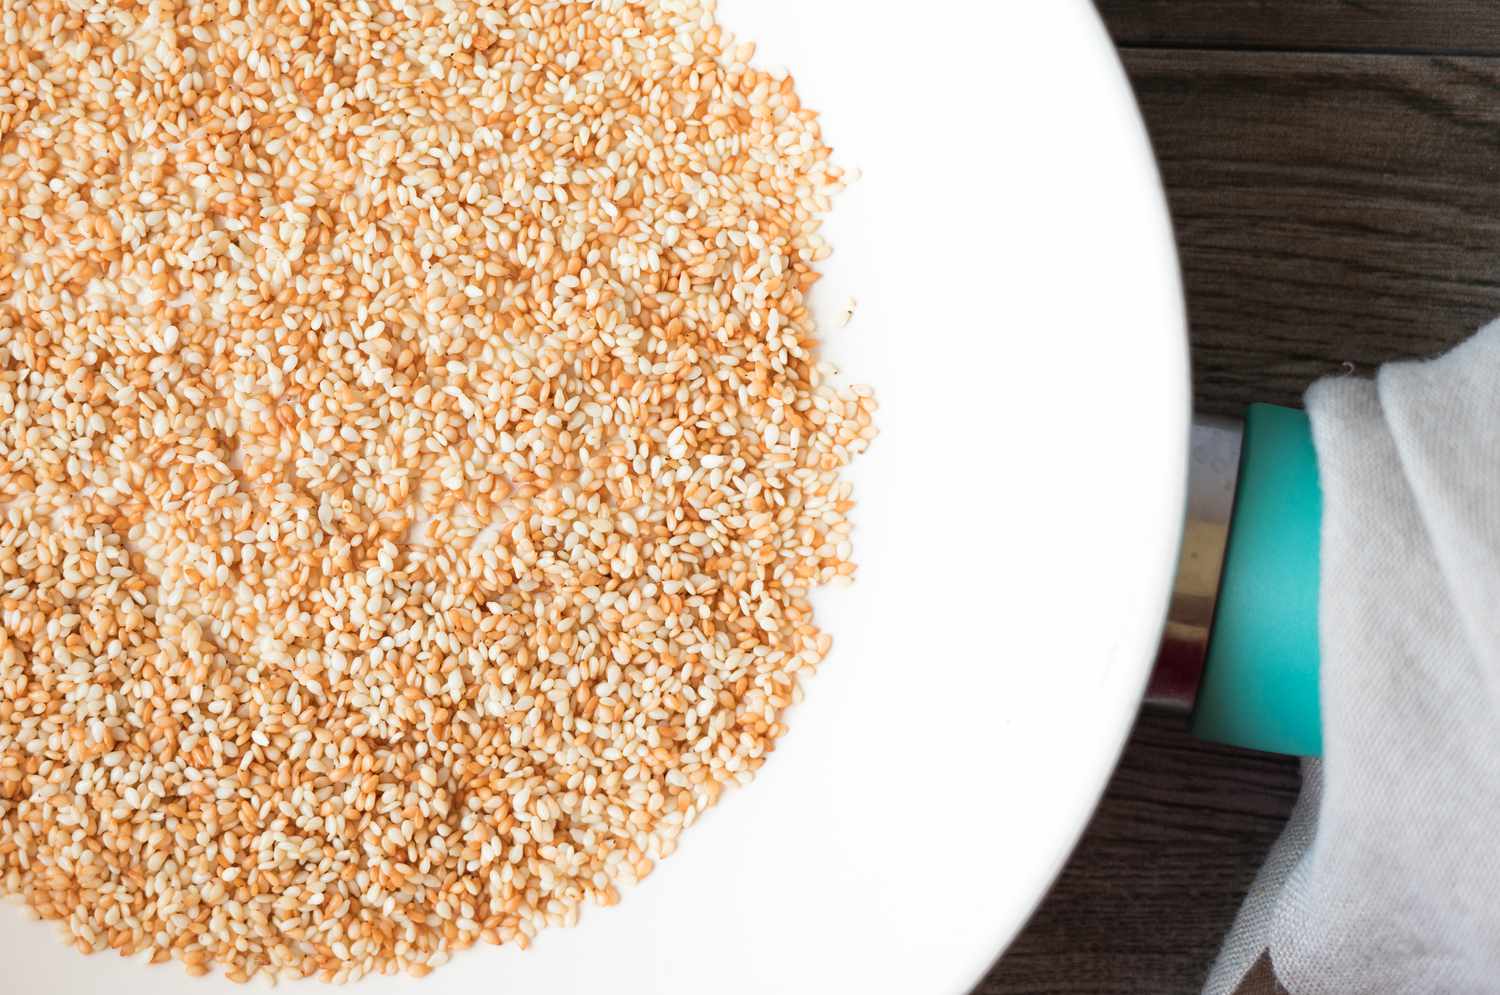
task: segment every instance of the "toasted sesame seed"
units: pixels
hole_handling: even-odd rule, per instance
[[[784,714],[832,643],[815,623],[809,591],[853,576],[849,486],[838,474],[873,438],[874,395],[821,365],[807,295],[829,250],[818,223],[845,179],[791,80],[750,66],[754,50],[715,25],[711,0],[324,3],[320,0],[30,0],[0,5],[0,884],[84,952],[112,949],[243,982],[259,976],[352,981],[371,973],[424,975],[477,941],[528,947],[543,927],[572,925],[584,904],[612,905],[675,850],[678,836],[731,785],[749,784],[785,729]]]

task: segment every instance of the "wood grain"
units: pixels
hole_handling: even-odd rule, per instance
[[[1500,312],[1500,59],[1178,50],[1124,52],[1155,145],[1176,224],[1185,275],[1200,409],[1234,413],[1254,399],[1294,403],[1316,377],[1445,349]],[[1045,905],[977,992],[981,995],[1190,995],[1196,993],[1247,888],[1292,804],[1298,784],[1294,761],[1196,744],[1170,716],[1143,716],[1099,811]],[[1475,5],[1444,0],[1405,5],[1304,0],[1119,2],[1104,7],[1174,10],[1177,27],[1163,22],[1163,38],[1184,39],[1248,11],[1269,25],[1346,7],[1410,18],[1409,34],[1397,23],[1382,43],[1397,49],[1430,43],[1440,13],[1468,19]],[[1250,40],[1287,43],[1268,29]]]
[[[1500,54],[1500,6],[1488,0],[1098,0],[1097,5],[1117,43],[1128,46],[1251,48],[1299,51],[1356,50],[1411,53]]]
[[[1234,411],[1253,399],[1294,404],[1310,381],[1350,365],[1361,370],[1392,358],[1427,355],[1452,345],[1500,312],[1500,61],[1469,58],[1135,51],[1124,55],[1157,152],[1176,226],[1188,299],[1200,407]]]
[[[1204,744],[1188,736],[1182,719],[1149,712],[1141,717],[1095,819],[1047,900],[1015,944],[976,991],[976,995],[1187,995],[1198,991],[1225,932],[1258,867],[1290,811],[1299,783],[1296,760]]]

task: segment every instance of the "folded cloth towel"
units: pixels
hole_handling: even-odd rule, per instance
[[[1319,618],[1324,759],[1305,763],[1303,791],[1291,821],[1261,871],[1209,978],[1204,995],[1285,991],[1295,995],[1457,995],[1500,992],[1500,327],[1499,320],[1451,352],[1433,361],[1392,363],[1374,381],[1338,377],[1318,383],[1307,394],[1324,498]]]

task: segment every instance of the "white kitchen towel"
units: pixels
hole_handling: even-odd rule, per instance
[[[1459,995],[1500,992],[1500,325],[1498,321],[1438,360],[1388,364],[1373,381],[1342,377],[1317,383],[1307,394],[1324,500],[1319,618],[1324,759],[1307,762],[1299,807],[1248,898],[1204,990],[1206,995],[1232,993],[1265,950],[1279,982],[1292,995]]]

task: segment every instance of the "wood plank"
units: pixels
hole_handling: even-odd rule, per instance
[[[1118,44],[1133,46],[1202,46],[1298,50],[1367,50],[1461,54],[1500,54],[1500,6],[1487,0],[1097,0],[1097,5]]]
[[[1125,52],[1125,60],[1154,141],[1176,225],[1189,307],[1200,407],[1233,412],[1254,399],[1294,404],[1311,381],[1347,367],[1364,370],[1391,358],[1428,355],[1454,344],[1500,312],[1500,61],[1463,58],[1146,51]]]
[[[1011,950],[977,989],[975,995],[1190,995],[1197,992],[1250,882],[1289,813],[1300,783],[1295,760],[1203,744],[1189,737],[1180,717],[1147,713],[1138,722],[1120,766],[1085,837],[1048,898]]]

